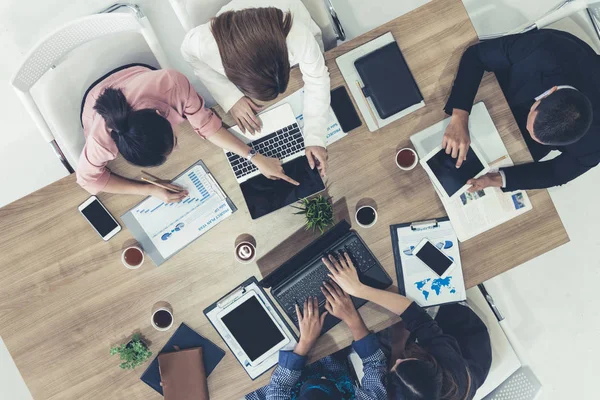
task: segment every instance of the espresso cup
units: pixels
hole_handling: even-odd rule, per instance
[[[136,269],[140,267],[143,263],[145,259],[143,250],[137,246],[130,246],[123,251],[122,255],[121,260],[124,266],[129,269]]]
[[[164,302],[159,302],[154,305],[151,316],[151,324],[156,330],[161,331],[167,331],[173,326],[174,320],[173,312],[172,308],[168,303]]]
[[[364,228],[369,228],[375,225],[378,217],[377,212],[375,208],[369,205],[366,205],[361,207],[357,210],[355,215],[355,219],[358,225]]]
[[[395,161],[397,166],[402,170],[407,171],[411,170],[415,168],[418,162],[418,156],[415,150],[411,148],[403,148],[396,153]]]
[[[255,260],[257,251],[256,250],[256,241],[251,235],[247,234],[241,234],[236,240],[234,250],[234,254],[237,261],[243,264],[247,264],[252,262]]]

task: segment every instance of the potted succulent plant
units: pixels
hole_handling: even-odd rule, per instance
[[[293,207],[300,210],[294,214],[304,214],[306,219],[305,226],[307,230],[312,230],[314,234],[317,229],[322,233],[335,223],[335,219],[332,202],[330,197],[325,197],[321,195],[308,199],[299,200],[299,206],[295,206]]]
[[[141,339],[141,335],[135,333],[132,338],[128,343],[114,346],[110,349],[110,356],[119,354],[122,361],[119,368],[126,369],[133,369],[147,361],[152,355],[146,343]]]

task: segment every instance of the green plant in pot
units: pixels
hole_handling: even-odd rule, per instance
[[[320,195],[309,199],[304,199],[299,201],[299,206],[295,206],[293,207],[300,210],[294,214],[304,214],[306,219],[305,225],[306,229],[315,232],[318,230],[322,233],[335,223],[335,218],[331,198]]]
[[[145,342],[141,339],[141,335],[135,333],[132,338],[128,343],[114,346],[110,349],[110,356],[119,354],[122,362],[119,368],[126,369],[133,369],[147,361],[152,355]]]

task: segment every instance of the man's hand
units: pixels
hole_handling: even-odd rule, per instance
[[[239,128],[244,134],[246,130],[253,135],[261,130],[262,124],[260,120],[255,114],[255,112],[262,110],[263,107],[256,104],[248,97],[244,96],[234,104],[232,108],[229,111]]]
[[[295,353],[301,356],[306,356],[319,337],[322,330],[325,318],[328,313],[328,311],[319,316],[318,299],[310,297],[305,300],[302,312],[296,303],[296,311],[299,324],[300,334],[300,339],[294,350]]]
[[[343,289],[347,293],[353,296],[360,297],[360,293],[364,286],[359,280],[357,271],[347,252],[344,255],[339,257],[339,260],[332,255],[322,258],[323,262],[330,271],[329,277]]]
[[[286,175],[284,170],[279,159],[275,158],[268,157],[258,154],[250,160],[259,170],[263,175],[269,179],[275,180],[280,179],[284,180],[294,185],[298,186],[300,183]]]
[[[309,146],[305,148],[305,153],[309,163],[309,166],[313,169],[317,167],[320,173],[321,177],[326,177],[327,162],[328,156],[327,151],[324,147],[318,146]]]
[[[164,181],[160,181],[158,182],[166,186],[171,187],[177,190],[180,190],[180,192],[173,192],[151,184],[148,184],[148,194],[161,200],[166,203],[173,203],[178,202],[182,200],[189,195],[188,191],[182,188]]]
[[[502,187],[503,182],[500,173],[489,173],[487,174],[475,179],[471,179],[466,183],[472,185],[468,190],[468,192],[474,192],[482,190],[488,187]]]
[[[342,290],[335,282],[324,282],[321,290],[325,296],[327,302],[325,306],[326,310],[332,315],[346,323],[352,333],[355,340],[359,340],[368,335],[369,333],[360,315],[356,309],[349,295]]]
[[[468,127],[468,123],[469,115],[467,111],[456,109],[454,109],[450,122],[446,129],[442,143],[442,148],[446,150],[446,154],[451,154],[452,158],[457,158],[456,168],[460,168],[460,167],[466,158],[471,142]]]

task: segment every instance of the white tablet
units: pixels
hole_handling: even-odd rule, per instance
[[[450,199],[464,192],[469,186],[466,182],[471,179],[479,177],[488,173],[490,169],[481,152],[471,143],[466,159],[463,163],[460,168],[456,168],[456,159],[445,152],[440,145],[432,151],[425,157],[419,161],[428,174],[444,198]]]
[[[239,348],[235,352],[241,352],[251,366],[256,366],[288,344],[290,340],[268,310],[260,297],[253,291],[249,291],[219,313],[217,318]]]

